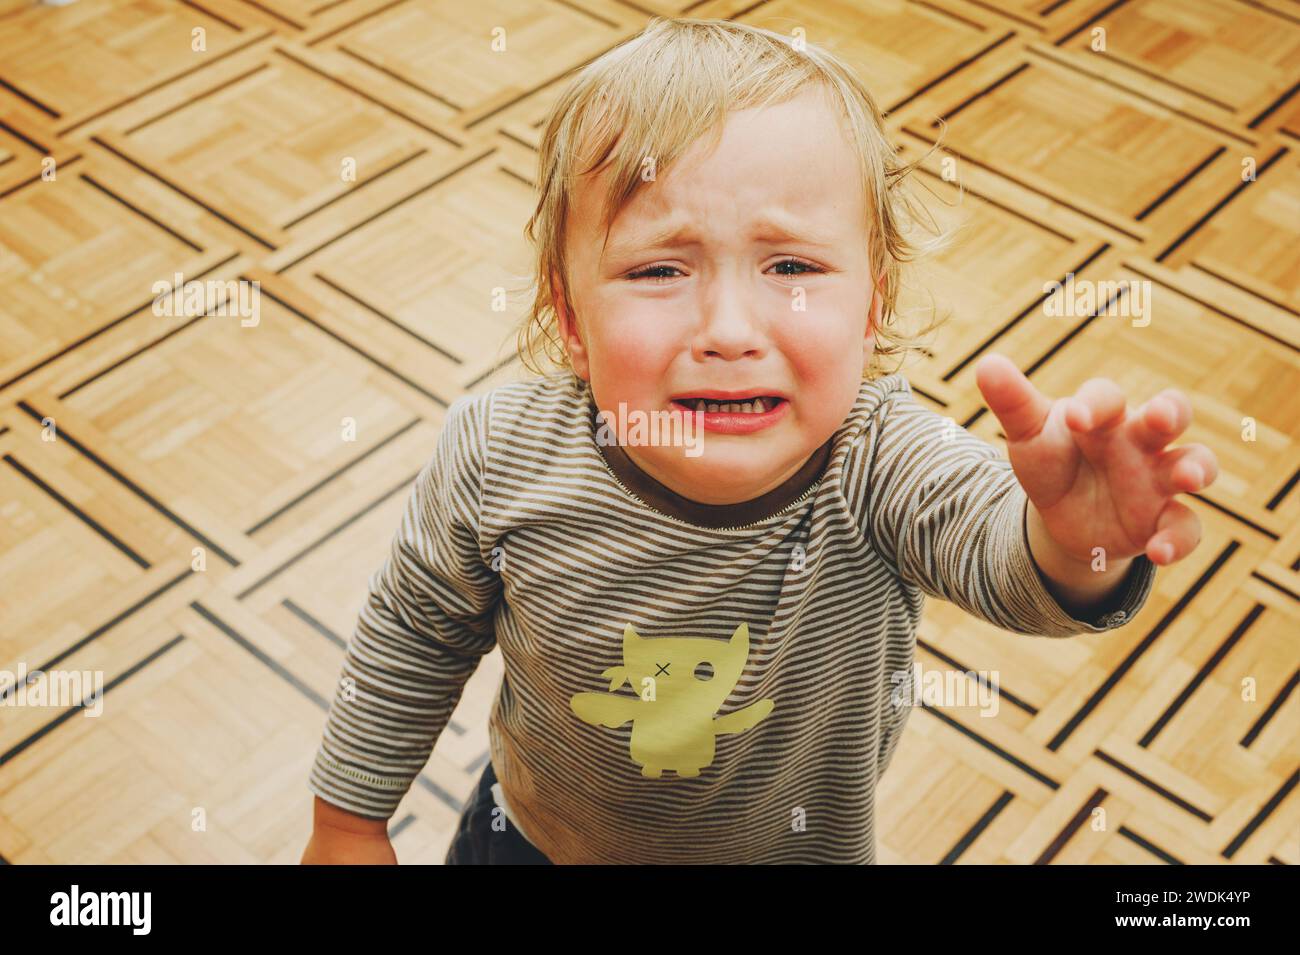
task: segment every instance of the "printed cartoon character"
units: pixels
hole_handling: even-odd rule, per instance
[[[768,698],[716,718],[715,714],[736,685],[748,659],[749,634],[746,622],[739,625],[728,642],[701,638],[640,638],[629,621],[624,630],[623,663],[609,668],[602,675],[610,681],[609,692],[583,692],[571,697],[571,708],[581,721],[594,725],[617,727],[632,720],[630,756],[647,778],[659,778],[663,770],[674,770],[681,778],[698,776],[702,768],[713,763],[717,734],[739,733],[756,725],[772,711],[775,702]],[[640,695],[632,698],[613,694],[627,681]]]

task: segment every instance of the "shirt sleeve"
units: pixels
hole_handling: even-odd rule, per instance
[[[950,601],[975,616],[1005,630],[1021,634],[1060,637],[1107,631],[1126,624],[1144,605],[1154,584],[1155,566],[1144,554],[1136,557],[1113,598],[1089,619],[1073,617],[1053,596],[1029,549],[1026,523],[1028,499],[1011,466],[998,450],[951,420],[920,406],[906,385],[886,398],[867,423],[874,432],[866,481],[866,530],[875,549],[900,577],[933,597]]]
[[[326,801],[365,818],[389,819],[424,765],[481,658],[495,646],[494,611],[501,594],[500,576],[482,559],[478,538],[489,396],[465,396],[449,407],[434,455],[416,476],[401,522],[384,563],[370,579],[368,598],[360,610],[309,779],[309,790]]]

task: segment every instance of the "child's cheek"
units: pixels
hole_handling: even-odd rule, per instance
[[[843,323],[805,323],[796,331],[792,330],[780,336],[778,343],[795,378],[795,384],[801,390],[827,397],[845,387],[851,388],[855,394],[860,382],[863,351],[863,341],[860,334],[847,328]]]
[[[679,347],[679,338],[671,327],[671,320],[661,315],[637,321],[617,321],[608,323],[601,333],[596,358],[606,366],[605,378],[623,382],[629,389],[656,388],[663,384],[663,379]]]

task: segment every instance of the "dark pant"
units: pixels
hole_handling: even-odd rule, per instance
[[[500,831],[492,829],[495,805],[490,787],[497,781],[492,763],[489,759],[477,787],[463,810],[457,830],[451,842],[445,861],[446,865],[550,865],[550,861],[517,830],[513,823],[507,821],[502,811],[495,814],[506,826]]]

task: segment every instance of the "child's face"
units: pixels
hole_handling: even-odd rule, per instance
[[[590,382],[597,407],[616,414],[622,401],[629,411],[685,410],[673,400],[712,391],[783,397],[772,413],[707,414],[701,454],[689,456],[683,448],[624,444],[623,449],[640,468],[677,492],[702,503],[734,503],[752,499],[782,484],[841,426],[857,396],[880,310],[869,267],[866,210],[858,165],[832,106],[811,88],[785,104],[730,114],[717,150],[705,156],[705,143],[694,144],[669,171],[643,186],[614,222],[603,256],[599,223],[608,176],[586,177],[578,187],[566,241],[570,300],[559,308],[561,328],[576,373]]]

